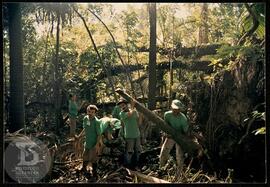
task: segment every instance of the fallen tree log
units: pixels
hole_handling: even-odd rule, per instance
[[[188,137],[189,136],[177,134],[175,130],[170,126],[161,118],[158,116],[153,112],[146,108],[140,103],[122,90],[121,89],[117,89],[116,92],[129,102],[133,99],[135,103],[135,107],[138,111],[143,113],[147,118],[153,122],[163,131],[171,135],[172,135],[172,137],[183,149],[185,151],[192,155],[197,154],[200,148],[200,146],[193,141],[192,138]]]
[[[130,176],[137,176],[142,182],[147,183],[171,183],[165,180],[161,179],[151,176],[146,175],[141,173],[137,171],[133,171],[129,169],[126,170],[132,175]]]
[[[210,61],[197,61],[185,62],[177,60],[176,60],[172,62],[172,68],[175,69],[179,68],[184,69],[190,71],[202,71],[208,74],[213,72],[213,68],[214,67],[210,66],[209,67]],[[161,69],[169,70],[170,66],[170,62],[165,61],[158,63],[157,68],[158,70]]]
[[[208,74],[212,73],[213,72],[213,68],[212,66],[208,66],[210,62],[211,61],[193,61],[189,62],[189,63],[177,60],[176,60],[172,62],[172,68],[175,69],[179,68],[184,69],[190,71],[202,71]],[[115,76],[125,72],[125,68],[121,65],[115,65],[117,66],[113,66],[109,71],[111,76]],[[136,71],[139,70],[147,70],[148,66],[143,64],[134,65],[132,64],[127,66],[130,72]],[[169,70],[170,66],[170,62],[166,61],[164,61],[157,64],[157,70],[161,70],[164,69]],[[97,74],[96,80],[100,80],[105,78],[106,76],[107,75],[103,72],[101,72],[98,76]]]
[[[162,55],[168,55],[172,51],[176,58],[177,57],[181,56],[185,57],[188,57],[194,55],[198,56],[196,57],[207,55],[211,55],[216,54],[218,48],[221,47],[221,44],[214,44],[210,45],[204,45],[193,47],[176,47],[175,49],[167,48],[157,47],[157,52],[161,54]],[[137,49],[137,52],[149,52],[149,49],[145,47],[141,47]]]
[[[126,68],[122,65],[118,65],[114,66],[109,70],[107,71],[110,71],[111,76],[119,75],[119,73],[125,73],[127,68],[129,72],[138,71],[136,70],[141,70],[145,69],[145,66],[142,64],[135,65],[133,64],[129,64],[131,65],[126,65]],[[100,80],[105,78],[106,76],[106,74],[102,71],[98,76],[97,74],[96,80]]]

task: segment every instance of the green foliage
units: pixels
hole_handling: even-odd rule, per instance
[[[120,15],[121,21],[122,19],[122,24],[124,28],[123,27],[126,37],[126,44],[128,49],[126,50],[130,51],[134,51],[137,47],[136,44],[138,41],[143,35],[138,29],[136,26],[138,25],[138,21],[139,22],[137,13],[133,11],[129,12],[125,11]]]
[[[266,134],[266,127],[262,127],[262,128],[257,129],[252,132],[256,135],[261,134]]]
[[[255,32],[256,36],[261,39],[263,39],[265,36],[265,4],[261,3],[255,3],[251,5],[251,9],[255,15],[259,22],[259,25]],[[253,24],[253,20],[251,15],[249,14],[243,14],[241,18],[242,18],[243,22],[242,20],[243,28],[243,32],[247,32],[248,31],[252,28]]]
[[[225,66],[223,65],[224,61],[230,61],[230,59],[235,58],[240,48],[239,46],[235,46],[223,45],[218,49],[217,50],[217,54],[213,55],[209,55],[206,57],[205,57],[206,59],[211,61],[211,63],[207,66],[213,66],[214,71],[216,71],[225,68],[231,67],[232,66],[227,66],[232,64],[230,63],[229,62],[226,67],[226,64]]]
[[[45,102],[49,102],[50,96],[52,93],[50,87],[51,87],[50,83],[52,80],[52,72],[50,71],[49,64],[51,62],[53,54],[53,47],[48,43],[47,48],[42,46],[49,41],[42,37],[42,38],[38,39],[36,30],[34,26],[35,20],[30,18],[26,13],[22,20],[22,24],[23,46],[24,71],[24,78],[25,76],[24,85],[25,97],[26,103],[28,103],[41,100]]]
[[[101,65],[99,62],[98,58],[96,54],[93,50],[92,48],[88,48],[87,50],[82,53],[79,57],[79,64],[75,64],[75,68],[77,67],[78,72],[82,72],[80,74],[83,79],[86,80],[91,79],[95,79],[95,75],[100,73],[102,71],[101,69]],[[75,74],[73,73],[72,73],[73,75]]]
[[[57,14],[59,14],[61,19],[62,26],[64,26],[69,23],[70,24],[71,24],[72,18],[72,11],[71,4],[67,3],[35,3],[36,11],[35,18],[36,16],[36,21],[39,23],[43,23],[48,22],[52,24],[52,29],[55,21],[56,23],[57,19]]]
[[[223,66],[221,62],[222,62],[222,59],[221,58],[217,59],[214,59],[214,57],[211,61],[211,63],[207,66],[213,66],[213,68],[214,72],[217,68],[218,67],[222,68]]]
[[[246,46],[232,46],[223,44],[218,50],[217,48],[217,54],[213,55],[209,55],[205,58],[211,61],[212,62],[208,65],[214,67],[214,70],[226,69],[229,70],[233,67],[234,61],[236,61],[236,59],[245,59],[249,58],[252,62],[256,62],[257,60],[262,58],[263,56],[264,51],[262,51],[260,47],[256,45]]]
[[[74,46],[75,47],[73,43],[71,42],[65,42],[67,43],[62,43],[62,44],[59,51],[59,60],[60,58],[59,64],[62,75],[63,76],[65,72],[70,72],[70,66],[75,65],[76,65],[77,61],[78,54],[76,50],[75,52]]]
[[[210,28],[210,34],[212,38],[212,41],[220,42],[224,42],[234,44],[236,44],[243,34],[251,29],[253,25],[253,20],[251,15],[247,11],[245,7],[242,3],[237,4],[225,3],[220,4],[212,10],[210,18],[210,25],[212,25]],[[259,22],[259,26],[255,32],[258,38],[263,39],[265,35],[265,4],[261,3],[252,3],[251,8]]]
[[[35,45],[37,41],[37,37],[36,39],[37,34],[36,30],[34,26],[34,21],[36,21],[32,19],[27,16],[28,17],[23,17],[22,22],[22,35],[23,47],[25,56],[29,54],[28,58],[29,57],[34,58],[33,53],[35,53],[36,47]],[[26,58],[25,60],[28,61],[32,61]]]
[[[264,125],[264,126],[254,130],[251,132],[254,133],[256,135],[262,134],[266,134],[266,127],[265,118],[266,120],[265,116],[265,112],[259,112],[256,110],[257,111],[253,111],[251,116],[250,118],[246,118],[244,121],[248,121],[250,120],[251,122],[256,121],[262,121]]]
[[[244,10],[244,8],[243,4],[220,3],[215,6],[210,13],[209,18],[209,25],[210,41],[215,42],[224,42],[233,44],[237,42],[241,35],[240,30],[241,26],[239,20],[240,15],[241,15]]]
[[[53,98],[52,83],[54,81],[53,64],[55,49],[55,41],[53,29],[56,25],[57,12],[61,15],[61,25],[71,23],[71,19],[77,20],[76,14],[73,13],[71,5],[77,8],[80,12],[85,17],[96,43],[102,59],[108,67],[120,64],[110,37],[102,25],[89,13],[88,8],[92,10],[100,16],[113,33],[119,47],[123,47],[118,50],[123,58],[128,56],[129,62],[134,64],[136,60],[141,64],[148,64],[148,53],[138,53],[136,48],[149,46],[149,17],[146,4],[139,8],[135,8],[132,4],[125,9],[121,10],[113,10],[112,5],[100,3],[90,3],[85,6],[79,6],[78,4],[60,3],[23,3],[23,56],[25,64],[25,93],[27,102],[42,100],[50,102]],[[97,80],[98,75],[104,73],[91,44],[86,31],[82,23],[78,22],[73,25],[61,28],[60,47],[59,53],[60,72],[63,77],[63,88],[67,90],[75,89],[82,98],[92,99],[91,100],[103,98],[106,99],[110,98],[111,91],[107,87],[104,80]],[[224,45],[217,51],[217,55],[207,57],[211,60],[210,66],[214,66],[217,71],[226,68],[230,68],[236,58],[250,58],[254,60],[261,58],[262,54],[261,49],[257,46],[245,44],[243,47],[233,45],[241,36],[241,21],[245,24],[243,32],[248,30],[250,26],[250,16],[244,12],[245,8],[242,4],[222,3],[220,4],[209,4],[209,19],[210,43],[214,41],[228,43],[228,45]],[[157,5],[157,44],[164,43],[164,46],[180,48],[182,46],[194,46],[197,39],[197,31],[199,24],[199,10],[200,4],[189,4],[188,12],[193,12],[188,17],[180,17],[179,14],[184,6],[180,3],[174,4],[162,4]],[[255,34],[260,38],[264,38],[265,16],[264,4],[254,3],[251,8],[258,16],[260,24]],[[3,56],[6,62],[8,62],[8,37],[4,28],[4,52]],[[121,74],[114,78],[115,85],[124,85],[125,76]],[[157,62],[168,60],[167,56],[157,54]],[[183,77],[188,79],[192,79],[194,73],[184,72]],[[95,98],[94,92],[102,91],[103,93],[98,93]],[[8,63],[6,63],[7,70],[8,72]],[[167,80],[167,84],[169,79],[167,74]],[[51,35],[47,34],[51,31]]]
[[[160,42],[162,46],[166,48],[169,47],[175,47],[176,44],[182,44],[183,40],[186,39],[182,36],[184,35],[188,35],[190,37],[185,41],[189,40],[189,43],[192,43],[194,41],[190,41],[193,36],[193,34],[195,30],[190,28],[191,25],[195,23],[195,19],[193,18],[189,18],[189,17],[185,19],[177,17],[177,10],[182,9],[173,4],[161,4],[158,6],[157,15],[158,28],[157,30]]]
[[[95,14],[100,15],[101,15],[104,9],[103,5],[101,4],[88,4],[88,8],[92,10]]]
[[[228,60],[233,58],[236,57],[239,51],[242,47],[238,46],[222,45],[224,46],[222,46],[218,49],[217,50],[217,54],[214,56],[219,59]]]
[[[256,110],[257,111],[253,111],[252,114],[252,118],[259,120],[261,120],[265,121],[265,112],[259,112]]]
[[[103,60],[111,65],[116,63],[116,59],[118,58],[117,54],[115,50],[115,47],[113,42],[107,42],[105,46],[100,47],[99,51]]]
[[[67,83],[67,88],[75,91],[80,97],[88,100],[92,102],[96,102],[100,97],[96,94],[99,92],[98,89],[103,89],[105,83],[105,79],[99,80],[96,78],[102,73],[104,73],[102,67],[94,50],[90,47],[89,47],[79,55],[79,61],[76,63],[70,64],[67,73],[66,71]],[[115,52],[113,43],[110,42],[103,46],[99,46],[98,49],[102,59],[105,63],[109,63],[111,65],[115,63],[117,57]],[[106,96],[102,95],[103,98],[106,98]]]
[[[133,11],[131,12],[124,11],[123,14],[124,15],[119,16],[122,18],[123,22],[126,27],[132,27],[136,26],[136,25],[138,21],[138,14],[137,16],[136,12]]]

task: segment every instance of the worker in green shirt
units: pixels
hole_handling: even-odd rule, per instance
[[[116,133],[121,127],[121,122],[119,119],[115,118],[108,117],[104,117],[100,119],[100,128],[102,136],[102,143],[99,151],[98,152],[98,156],[102,155],[103,154],[103,150],[105,147],[105,145],[109,145],[114,142],[117,141],[118,137]],[[109,148],[106,149],[109,150]]]
[[[104,117],[100,119],[101,123],[100,122],[101,133],[105,135],[106,137],[106,139],[111,140],[114,138],[113,135],[113,131],[115,131],[121,128],[121,121],[119,119],[115,118],[108,117]]]
[[[83,122],[83,129],[79,136],[85,135],[85,139],[83,157],[83,165],[82,170],[85,171],[87,170],[87,165],[89,165],[90,169],[90,173],[95,175],[96,173],[97,164],[96,163],[99,151],[101,146],[100,141],[101,143],[101,136],[102,132],[100,126],[100,120],[96,117],[96,113],[99,109],[94,105],[89,105],[87,108],[87,115],[84,117]]]
[[[128,104],[126,100],[122,99],[118,103],[121,109],[121,111],[119,115],[123,125],[125,142],[126,142],[125,155],[125,161],[124,159],[125,164],[129,167],[134,166],[132,167],[136,167],[137,163],[138,163],[141,150],[140,133],[138,125],[138,114],[134,107],[135,104],[134,101],[131,101],[131,107],[129,108],[127,104]],[[132,163],[132,158],[133,154],[135,158],[135,163]]]
[[[120,116],[119,115],[121,111],[121,109],[117,104],[113,109],[112,114],[113,118],[121,119],[120,118]]]
[[[75,134],[76,126],[76,119],[78,112],[78,106],[76,102],[77,98],[76,95],[74,95],[70,94],[69,97],[69,105],[68,109],[69,113],[70,127],[70,135],[72,138]]]
[[[164,118],[165,122],[173,128],[177,133],[182,134],[186,134],[188,130],[188,124],[186,116],[182,113],[184,110],[184,105],[179,100],[175,99],[174,101],[173,99],[171,106],[171,110],[164,113]],[[172,139],[170,135],[166,135],[165,137],[166,137],[164,142],[161,148],[160,157],[160,166],[161,170],[166,164],[171,150],[176,144],[176,157],[177,171],[179,174],[182,170],[184,161],[183,152],[179,144],[178,144]]]
[[[112,114],[113,118],[116,118],[120,120],[120,115],[121,109],[119,105],[117,104],[113,109]],[[122,136],[120,137],[124,138],[124,135],[123,128],[121,128],[116,131],[117,135]],[[123,127],[123,124],[122,125]]]

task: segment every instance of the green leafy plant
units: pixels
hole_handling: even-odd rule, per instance
[[[262,127],[260,128],[253,131],[253,132],[255,135],[262,134],[266,134],[266,127]]]
[[[265,112],[259,113],[261,112],[255,111],[252,113],[252,117],[256,119],[257,120],[261,120],[265,121]],[[252,131],[252,133],[256,134],[254,135],[262,134],[266,134],[266,128],[265,126],[260,128],[259,128]]]
[[[256,36],[260,38],[261,39],[263,39],[265,35],[265,5],[262,3],[255,3],[251,5],[251,9],[256,17],[259,23],[258,27],[255,31]],[[242,16],[242,18],[243,32],[247,32],[253,25],[252,15],[248,15],[244,13]]]

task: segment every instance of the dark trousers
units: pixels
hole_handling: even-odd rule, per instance
[[[141,144],[140,137],[136,137],[138,138],[128,138],[124,141],[126,141],[126,148],[124,160],[124,164],[128,166],[134,165],[135,166],[136,166],[139,160],[139,158],[141,151]],[[132,157],[134,157],[134,161],[132,164]]]

